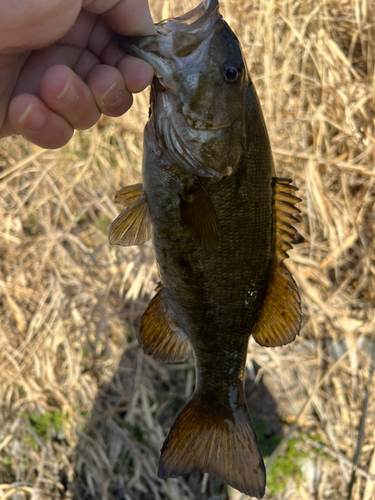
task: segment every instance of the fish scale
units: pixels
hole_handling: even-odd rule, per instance
[[[264,495],[266,480],[264,465],[245,402],[244,381],[247,350],[250,334],[259,344],[269,347],[281,346],[293,341],[299,331],[301,318],[300,300],[295,282],[283,262],[293,240],[297,198],[290,180],[276,177],[269,140],[258,98],[247,69],[238,40],[220,15],[217,0],[207,0],[182,17],[158,23],[156,35],[120,40],[127,52],[150,63],[156,72],[151,92],[150,116],[144,134],[143,184],[122,188],[115,199],[126,207],[110,226],[109,239],[111,244],[129,245],[140,244],[152,238],[160,279],[156,292],[140,322],[138,338],[145,352],[161,362],[181,362],[193,351],[196,365],[196,385],[194,393],[176,418],[162,447],[158,473],[161,478],[174,477],[195,470],[212,474],[243,493],[260,498]]]

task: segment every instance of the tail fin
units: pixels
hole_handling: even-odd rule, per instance
[[[162,447],[158,473],[160,478],[174,477],[195,470],[211,474],[247,495],[262,498],[265,492],[265,469],[253,428],[244,403],[240,408],[233,410],[229,407],[213,407],[204,402],[203,397],[196,393],[178,415]]]

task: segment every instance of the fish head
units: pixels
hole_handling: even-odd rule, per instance
[[[128,39],[123,44],[128,52],[145,60],[153,66],[156,77],[153,86],[151,120],[154,125],[157,142],[165,147],[174,158],[185,170],[204,177],[220,177],[230,174],[237,165],[246,145],[245,104],[249,78],[247,69],[238,40],[220,14],[217,0],[206,0],[185,15],[156,24],[156,35]]]

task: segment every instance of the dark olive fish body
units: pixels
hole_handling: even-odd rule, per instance
[[[197,181],[193,174],[185,173],[169,163],[168,155],[149,147],[150,142],[155,148],[155,141],[147,141],[148,133],[146,130],[145,157],[143,171],[144,191],[149,206],[155,253],[162,284],[164,299],[171,314],[189,339],[194,351],[196,363],[196,389],[193,401],[197,404],[197,413],[202,419],[205,413],[212,427],[216,419],[234,423],[234,414],[240,413],[247,422],[253,448],[255,476],[253,494],[262,494],[264,481],[264,466],[256,445],[256,439],[248,420],[243,390],[245,365],[249,336],[259,316],[267,288],[270,270],[272,250],[272,160],[269,149],[260,145],[268,142],[261,116],[254,116],[254,111],[248,115],[253,125],[259,120],[260,131],[250,136],[254,143],[250,147],[257,155],[251,154],[251,162],[245,153],[234,173],[219,180],[205,179],[201,181],[216,214],[220,229],[220,237],[215,250],[207,251],[192,240],[189,229],[183,222],[184,206],[189,205],[189,186],[193,192]],[[175,437],[176,441],[183,439],[190,441],[194,439],[194,431],[189,429],[185,435],[181,425],[181,437]],[[248,93],[248,110],[257,99],[251,87]],[[245,489],[239,479],[230,483],[239,489]],[[234,469],[240,460],[239,456],[228,466]],[[165,468],[161,460],[161,471],[164,476]],[[189,472],[187,467],[177,472]],[[241,463],[239,470],[247,471]]]
[[[163,152],[149,147],[150,142],[155,148],[155,143],[147,140],[149,132],[146,130],[145,157],[143,170],[144,190],[150,210],[154,249],[163,287],[164,297],[170,311],[193,345],[197,365],[198,387],[204,375],[204,385],[209,379],[214,391],[228,380],[228,386],[243,384],[243,365],[245,361],[248,341],[252,329],[258,318],[267,289],[272,252],[272,158],[268,148],[256,146],[256,142],[268,144],[267,134],[260,116],[256,117],[251,113],[249,119],[253,125],[258,117],[261,132],[250,137],[255,143],[252,148],[259,151],[258,155],[251,154],[251,162],[244,154],[238,167],[234,173],[219,180],[205,179],[201,181],[218,219],[220,230],[220,237],[215,250],[207,251],[192,240],[189,228],[183,222],[184,206],[188,205],[190,193],[195,188],[197,181],[194,175],[183,172],[169,163],[169,158],[163,157]],[[257,101],[256,95],[249,88],[249,101]],[[228,369],[228,365],[233,365],[233,376]],[[220,392],[214,398],[220,398]]]
[[[276,179],[269,141],[259,102],[250,78],[236,37],[219,14],[217,0],[206,0],[189,14],[156,25],[158,35],[124,41],[124,45],[129,52],[146,60],[154,66],[156,74],[151,93],[151,114],[145,130],[143,171],[143,184],[122,188],[115,199],[127,207],[110,227],[110,243],[123,245],[140,244],[152,236],[161,283],[141,320],[139,339],[146,353],[163,362],[184,361],[192,346],[196,364],[196,387],[193,396],[177,417],[163,446],[159,467],[159,477],[172,477],[195,470],[211,473],[248,495],[263,497],[265,489],[265,470],[244,398],[244,379],[247,348],[250,335],[259,343],[266,346],[284,345],[294,339],[300,327],[300,303],[295,283],[282,262],[292,241],[296,197],[288,179]]]

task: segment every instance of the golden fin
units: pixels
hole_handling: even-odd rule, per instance
[[[291,249],[294,238],[295,230],[291,223],[299,221],[293,214],[301,212],[294,205],[302,200],[291,194],[298,189],[291,185],[291,179],[275,178],[273,185],[273,190],[275,254],[271,269],[267,293],[263,303],[261,314],[252,332],[253,337],[260,345],[274,347],[288,344],[293,341],[299,332],[301,323],[301,310],[300,299],[297,286],[293,278],[283,262],[288,256],[286,252]]]
[[[151,301],[147,309],[141,319],[138,336],[139,343],[141,344],[146,354],[161,362],[166,362],[171,363],[184,361],[187,357],[190,351],[190,344],[188,338],[176,322],[173,320],[168,312],[162,293],[161,287],[158,287],[158,291]]]
[[[275,238],[275,242],[276,258],[278,262],[282,262],[285,258],[289,258],[286,252],[292,248],[291,244],[294,240],[295,229],[291,224],[300,222],[293,214],[297,214],[301,211],[294,205],[302,200],[291,193],[297,190],[296,186],[291,185],[292,180],[283,178],[274,178],[273,183],[273,215]]]
[[[206,251],[211,251],[215,249],[220,239],[220,228],[218,219],[210,198],[200,182],[197,179],[194,186],[188,195],[181,199],[182,222],[188,227],[191,234],[192,240]]]
[[[265,469],[253,428],[245,406],[233,410],[229,407],[217,407],[206,402],[204,397],[195,393],[192,398],[178,415],[162,447],[158,473],[159,478],[175,477],[195,470],[212,474],[229,485],[245,494],[253,497],[262,498],[265,491]]]
[[[299,333],[301,321],[301,312],[300,299],[297,287],[290,273],[283,263],[275,261],[271,273],[267,294],[264,300],[261,314],[253,330],[252,334],[255,340],[262,346],[273,347],[285,345],[293,341]]]
[[[143,194],[143,183],[139,183],[134,185],[124,187],[117,192],[115,196],[115,202],[124,206],[127,207],[137,199]]]
[[[273,179],[273,192],[276,193],[281,192],[279,191],[285,192],[290,194],[298,190],[299,189],[291,184],[292,180],[288,178],[280,178],[276,177],[274,178]]]
[[[128,207],[117,216],[110,226],[108,235],[110,244],[114,245],[129,246],[142,244],[151,238],[151,226],[149,218],[149,212],[148,205],[143,192],[143,184],[138,184],[121,189],[116,195],[115,201]]]

